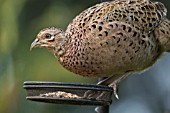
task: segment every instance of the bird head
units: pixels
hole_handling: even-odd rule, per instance
[[[64,34],[63,30],[62,30],[58,28],[52,27],[48,27],[50,28],[46,28],[40,31],[37,36],[36,38],[32,43],[30,49],[31,50],[34,48],[46,48],[51,50],[60,45],[64,42],[65,35]]]

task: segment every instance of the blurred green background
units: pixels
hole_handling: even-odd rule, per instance
[[[38,32],[43,28],[50,26],[56,26],[65,29],[72,19],[83,10],[101,1],[97,0],[90,1],[70,0],[0,0],[0,107],[0,113],[48,113],[60,113],[60,109],[64,113],[71,110],[68,110],[77,106],[62,106],[57,108],[57,105],[49,104],[38,103],[26,101],[25,97],[26,95],[25,91],[22,86],[24,81],[51,81],[68,82],[95,83],[95,79],[84,78],[76,75],[64,69],[58,62],[53,55],[46,50],[42,49],[36,49],[31,52],[29,50],[30,44],[35,38]]]
[[[61,28],[65,30],[67,26],[72,20],[73,18],[85,9],[95,4],[100,2],[100,0],[0,0],[0,113],[77,113],[81,112],[82,113],[93,112],[94,107],[73,106],[69,105],[59,105],[43,103],[32,102],[25,99],[26,94],[23,88],[23,81],[50,81],[67,82],[90,83],[96,83],[96,78],[85,78],[74,74],[64,69],[57,61],[47,50],[41,49],[36,49],[31,52],[29,50],[30,44],[35,38],[38,32],[43,28],[51,26],[56,26]],[[152,77],[148,78],[146,76],[138,77],[132,77],[124,82],[121,87],[125,86],[124,90],[125,89],[132,91],[136,91],[135,88],[139,90],[140,89],[136,87],[132,88],[132,86],[137,86],[136,83],[145,83],[144,81],[154,81]],[[170,66],[170,60],[168,60],[170,57],[168,54],[165,62],[164,60],[154,68],[146,74],[150,75],[154,75],[158,68],[164,66],[162,65]],[[113,102],[114,107],[121,105],[121,101],[117,102]],[[170,77],[163,77],[166,78],[161,80],[166,80],[169,84]],[[147,92],[148,86],[144,85],[144,91]],[[120,91],[121,94],[127,97],[129,93],[121,93],[121,89]],[[169,71],[162,71],[167,73],[164,74],[170,76]],[[161,0],[168,6],[169,1],[165,1]],[[153,86],[151,89],[155,89],[153,83],[148,85]],[[127,81],[131,80],[136,82],[131,83]],[[142,112],[145,113],[153,113],[151,112]],[[157,79],[159,83],[160,78]],[[128,112],[127,111],[122,112],[120,113]],[[119,113],[116,110],[115,113]]]

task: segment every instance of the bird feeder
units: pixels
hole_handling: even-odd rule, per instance
[[[99,113],[109,113],[109,105],[111,104],[112,100],[112,94],[113,90],[111,87],[99,85],[85,84],[66,83],[60,82],[26,82],[24,83],[24,87],[26,90],[27,94],[26,99],[34,101],[50,103],[61,104],[81,105],[96,106],[100,106],[101,110],[97,112]],[[91,91],[94,93],[93,98],[88,98],[84,97],[84,93]],[[102,92],[103,94],[104,92],[104,98],[97,98],[98,94]]]

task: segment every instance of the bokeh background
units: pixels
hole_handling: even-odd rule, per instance
[[[74,74],[65,70],[49,52],[43,49],[36,49],[31,52],[29,51],[30,43],[34,40],[36,35],[42,28],[50,26],[56,26],[65,29],[72,19],[81,12],[85,9],[97,3],[100,3],[100,0],[0,0],[0,113],[74,113],[78,112],[85,113],[94,113],[94,107],[84,106],[60,105],[51,104],[28,101],[25,99],[26,93],[23,87],[23,81],[53,81],[66,82],[89,83],[96,83],[96,78],[85,78]],[[113,99],[113,103],[110,109],[110,113],[170,113],[170,53],[165,53],[159,61],[149,70],[142,74],[135,76],[131,76],[124,80],[120,85],[119,90],[120,100]],[[162,0],[168,9],[168,12],[170,12],[170,0]]]

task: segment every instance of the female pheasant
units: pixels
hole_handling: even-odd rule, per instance
[[[115,0],[108,2],[104,2],[91,7],[84,11],[75,18],[68,26],[65,32],[58,28],[52,27],[46,28],[40,31],[35,40],[31,45],[31,49],[37,47],[42,48],[46,48],[54,54],[58,58],[61,65],[65,68],[72,72],[83,76],[90,77],[109,77],[97,84],[104,85],[108,85],[113,87],[114,91],[114,95],[118,98],[117,91],[117,87],[119,82],[124,78],[131,73],[138,73],[144,70],[153,65],[163,52],[170,52],[170,21],[166,18],[167,10],[163,4],[159,2],[155,2],[148,0]]]

